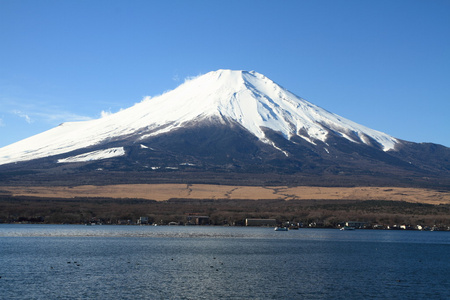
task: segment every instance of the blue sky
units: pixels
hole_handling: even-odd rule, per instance
[[[219,69],[254,70],[265,75],[292,92],[319,106],[363,125],[409,141],[438,143],[450,147],[450,0],[384,0],[248,1],[244,0],[212,1],[64,0],[0,0],[0,147],[4,146],[49,129],[63,122],[87,120],[100,117],[102,111],[115,112],[141,101],[144,96],[154,96],[176,87],[186,78]]]

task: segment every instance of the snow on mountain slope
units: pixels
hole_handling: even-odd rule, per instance
[[[115,157],[121,156],[125,155],[125,151],[123,147],[115,147],[117,148],[112,148],[85,153],[78,155],[69,157],[62,159],[60,159],[56,162],[61,163],[82,162],[97,160]]]
[[[237,122],[261,140],[276,147],[265,135],[263,128],[268,128],[282,133],[287,140],[296,134],[314,145],[317,140],[326,142],[330,130],[356,143],[371,144],[371,138],[381,145],[384,151],[393,149],[398,141],[387,134],[368,128],[329,112],[291,93],[264,76],[256,72],[225,70],[217,70],[187,81],[175,89],[164,94],[153,98],[147,97],[141,102],[129,108],[96,120],[67,123],[0,149],[0,164],[29,160],[65,153],[122,137],[137,135],[136,140],[161,134],[183,126],[188,123],[209,119],[213,117]]]

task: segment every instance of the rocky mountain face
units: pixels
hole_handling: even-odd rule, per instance
[[[259,73],[242,71],[220,70],[187,81],[176,89],[154,98],[147,98],[132,107],[96,120],[63,124],[50,130],[0,149],[0,182],[7,184],[59,184],[63,185],[167,182],[266,185],[297,185],[301,184],[345,186],[354,185],[415,185],[445,188],[450,188],[450,148],[434,144],[420,144],[404,141],[358,124],[325,110],[293,94]]]

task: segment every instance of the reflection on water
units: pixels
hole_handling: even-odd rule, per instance
[[[270,228],[149,226],[16,225],[0,225],[0,299],[130,299],[134,298],[157,299],[326,299],[335,298],[368,299],[443,299],[450,298],[449,265],[450,236],[448,232],[397,232],[365,230],[347,232],[319,229],[301,229],[297,231],[277,232]]]

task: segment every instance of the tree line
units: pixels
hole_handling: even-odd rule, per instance
[[[140,217],[146,217],[148,222],[163,225],[173,223],[182,225],[186,223],[188,216],[196,215],[209,216],[209,225],[225,225],[244,226],[246,218],[255,218],[262,219],[266,218],[275,219],[279,222],[301,223],[305,226],[333,228],[340,226],[343,222],[350,221],[366,222],[371,225],[377,224],[385,226],[406,225],[438,226],[447,229],[450,225],[450,205],[436,205],[384,200],[359,201],[351,200],[295,200],[263,199],[259,200],[203,199],[199,200],[187,199],[171,199],[167,201],[159,201],[140,199],[86,198],[59,199],[51,198],[17,197],[2,195],[0,199],[0,223],[7,223],[82,224],[94,222],[105,224],[136,224]]]

